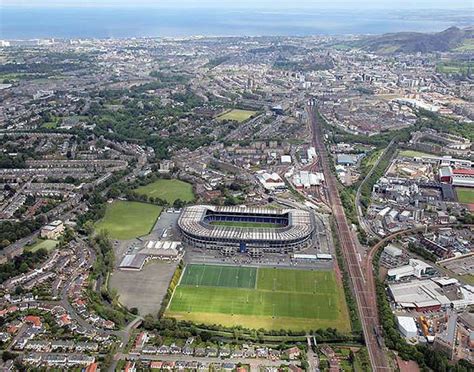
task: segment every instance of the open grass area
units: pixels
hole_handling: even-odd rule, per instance
[[[51,121],[43,123],[42,126],[43,128],[50,129],[56,129],[59,125],[61,121],[62,120],[58,117],[53,117]]]
[[[313,271],[303,270],[283,269],[261,268],[258,272],[257,289],[263,290],[306,293],[319,294],[330,294],[336,292],[336,283],[334,278],[334,274],[330,271]]]
[[[472,38],[464,40],[464,41],[461,45],[454,49],[455,51],[464,52],[469,52],[473,51],[474,53],[474,39]]]
[[[162,211],[162,207],[150,204],[137,202],[121,201],[116,201],[108,205],[104,218],[97,222],[95,226],[96,231],[106,230],[112,239],[127,240],[148,234]]]
[[[227,120],[231,120],[239,122],[243,122],[247,120],[256,113],[256,111],[237,109],[233,109],[223,114],[218,116],[217,119],[220,121]]]
[[[194,200],[194,195],[191,184],[175,179],[161,179],[154,182],[144,186],[139,187],[133,191],[138,192],[136,193],[146,195],[150,197],[157,197],[166,201],[171,204],[176,200],[179,199],[186,202],[190,202]]]
[[[255,228],[276,228],[284,226],[284,225],[275,224],[273,223],[259,222],[255,222],[233,221],[212,221],[208,223],[212,225],[225,226],[234,227]]]
[[[468,61],[448,61],[446,62],[442,62],[438,64],[437,64],[436,68],[437,72],[447,74],[467,74],[469,70],[470,69],[474,68],[474,62]],[[466,46],[469,47],[469,45]]]
[[[382,149],[378,150],[376,150],[374,151],[364,158],[363,158],[362,162],[363,166],[368,168],[369,170],[373,167],[384,150]]]
[[[472,188],[456,187],[456,192],[458,200],[460,203],[469,204],[474,204],[474,189]]]
[[[399,156],[406,157],[416,157],[429,156],[433,156],[433,155],[428,153],[412,150],[403,150],[399,152]]]
[[[334,327],[342,331],[350,331],[350,324],[343,291],[337,284],[334,273],[330,271],[316,271],[289,269],[255,268],[202,265],[188,265],[176,290],[166,313],[167,317],[211,324],[215,323],[227,326],[240,325],[251,328],[282,329],[291,329],[295,330]]]
[[[33,245],[26,247],[25,246],[25,250],[31,252],[35,252],[39,250],[40,249],[44,249],[48,251],[48,252],[53,250],[57,246],[58,242],[59,241],[54,240],[44,239],[38,239]]]
[[[241,288],[255,288],[257,269],[248,267],[230,266],[206,265],[188,265],[183,273],[180,284],[184,286],[207,286],[218,287]]]

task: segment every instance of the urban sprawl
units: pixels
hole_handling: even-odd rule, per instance
[[[2,370],[140,371],[144,370],[227,371],[472,371],[474,360],[474,74],[472,29],[451,28],[430,38],[456,36],[457,43],[442,50],[429,45],[417,50],[405,36],[226,37],[4,40],[0,42],[0,332]]]

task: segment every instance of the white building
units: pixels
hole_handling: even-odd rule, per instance
[[[281,163],[284,164],[291,164],[292,160],[291,156],[289,155],[282,155],[281,158]]]
[[[258,181],[262,184],[264,188],[269,190],[282,189],[286,188],[286,186],[284,182],[280,176],[276,173],[271,173],[271,174],[265,171],[260,171],[261,172],[258,172],[256,178],[257,176]]]
[[[406,338],[412,338],[417,336],[417,327],[414,318],[409,316],[397,316],[397,321],[399,330],[402,335]]]
[[[391,269],[389,269],[387,274],[388,280],[398,281],[406,277],[415,276],[413,277],[420,278],[428,273],[431,270],[433,270],[432,266],[431,266],[424,262],[420,260],[416,259],[410,259],[408,265],[406,265]]]
[[[392,244],[390,244],[384,248],[384,253],[392,257],[398,257],[402,256],[403,252],[400,248],[397,247]]]

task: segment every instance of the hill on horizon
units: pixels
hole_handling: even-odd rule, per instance
[[[408,53],[445,52],[452,51],[456,49],[459,51],[474,52],[474,27],[463,28],[463,29],[454,26],[437,33],[405,32],[384,34],[384,35],[365,38],[358,41],[353,45],[365,50],[384,54],[399,53]]]

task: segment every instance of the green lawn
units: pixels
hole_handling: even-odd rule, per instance
[[[186,202],[190,202],[194,200],[194,195],[191,184],[175,179],[161,179],[156,181],[145,186],[141,186],[134,190],[136,193],[146,195],[150,197],[157,197],[166,201],[171,204],[176,200],[179,199]]]
[[[336,291],[336,284],[333,273],[330,271],[315,271],[284,269],[260,268],[258,272],[257,289],[272,291],[293,291],[302,293],[325,294],[334,294]]]
[[[256,111],[237,109],[233,109],[223,114],[218,116],[217,119],[220,121],[227,120],[231,120],[239,122],[243,122],[247,120],[256,113]]]
[[[312,329],[334,327],[342,331],[350,331],[350,326],[347,308],[345,303],[343,290],[337,285],[334,273],[330,271],[318,271],[264,268],[251,268],[203,265],[188,265],[176,290],[166,313],[168,317],[210,324],[217,323],[227,326],[240,325],[251,328],[282,329]]]
[[[212,221],[208,223],[212,225],[225,226],[235,227],[254,228],[275,228],[282,227],[282,225],[274,224],[275,223],[258,222],[254,222],[232,221]]]
[[[456,187],[456,192],[458,200],[460,203],[469,204],[474,204],[474,188]]]
[[[437,72],[441,73],[450,74],[467,74],[469,68],[473,69],[474,65],[474,62],[468,61],[470,62],[458,61],[449,61],[445,62],[442,62],[438,64],[437,64],[436,68]],[[468,48],[471,45],[467,45]]]
[[[137,202],[121,201],[117,201],[107,205],[105,216],[101,220],[96,223],[95,227],[96,231],[106,230],[112,239],[127,240],[148,234],[162,211],[162,207],[150,204]]]
[[[428,153],[412,150],[403,150],[399,152],[399,155],[403,157],[418,157],[429,156],[433,156],[433,155]]]
[[[33,245],[25,247],[25,250],[31,252],[35,252],[40,249],[46,249],[48,252],[51,251],[57,246],[58,242],[55,240],[42,239],[38,239]]]
[[[248,267],[227,266],[209,265],[188,265],[185,270],[181,279],[180,285],[199,286],[206,286],[238,288],[255,288],[255,285],[257,269]]]

